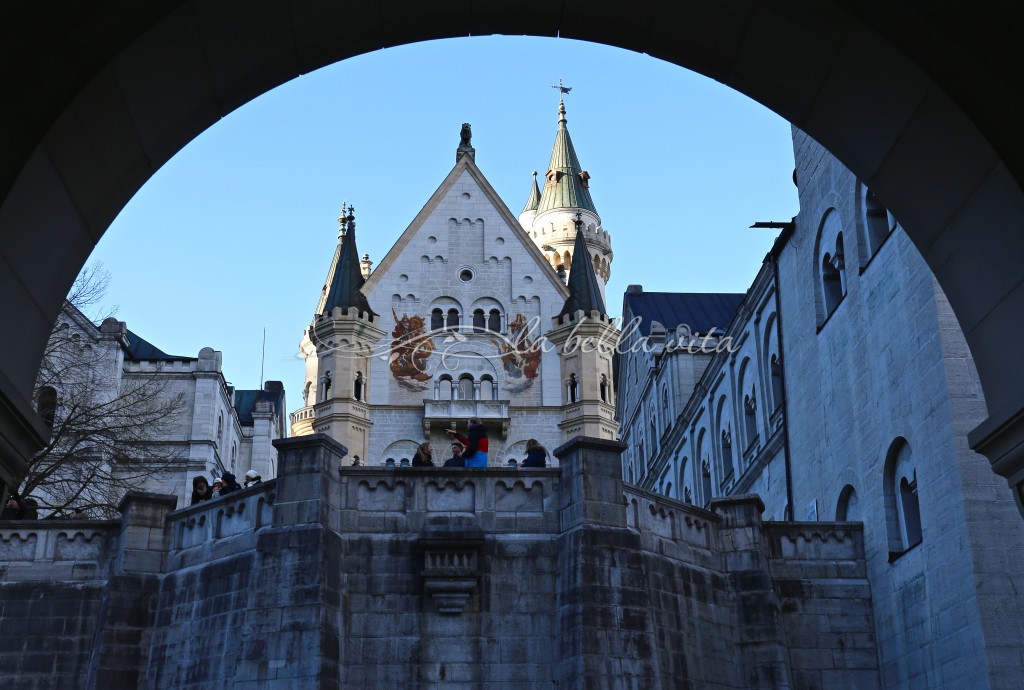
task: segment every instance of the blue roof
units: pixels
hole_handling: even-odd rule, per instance
[[[234,405],[240,424],[244,426],[253,426],[253,412],[257,402],[265,401],[273,403],[275,411],[279,414],[283,414],[285,393],[283,387],[278,390],[236,390],[234,396]],[[272,384],[277,382],[267,382]]]
[[[179,356],[167,354],[155,346],[128,329],[126,329],[126,335],[128,344],[125,348],[126,358],[132,361],[153,361],[157,360],[174,361],[190,361],[196,359],[195,357]]]
[[[683,324],[688,325],[692,334],[707,334],[713,327],[720,332],[726,330],[731,323],[739,307],[746,297],[746,293],[685,293],[651,292],[633,293],[627,292],[624,297],[624,317],[627,311],[634,318],[640,316],[639,331],[642,336],[650,335],[650,322],[658,321],[670,332]]]

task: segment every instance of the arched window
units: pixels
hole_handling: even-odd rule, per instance
[[[488,374],[481,377],[480,384],[480,400],[492,400],[496,399],[496,392],[493,380]]]
[[[650,420],[650,437],[652,453],[652,456],[657,453],[657,444],[658,438],[656,428],[656,422],[653,416]]]
[[[303,397],[304,405],[310,405],[311,403],[310,397],[312,382],[307,382],[305,385]]]
[[[829,209],[822,218],[816,242],[816,262],[815,270],[818,283],[818,295],[816,299],[818,327],[821,327],[846,295],[846,255],[843,230],[843,222],[838,212],[834,209]]]
[[[909,443],[903,438],[898,438],[891,444],[887,453],[883,474],[886,523],[890,555],[890,561],[922,542],[922,531],[919,504],[916,465]]]
[[[459,330],[460,326],[460,316],[458,310],[454,308],[450,308],[447,313],[447,319],[446,326],[448,330]]]
[[[487,329],[493,332],[501,332],[501,314],[499,310],[495,309],[491,309],[488,316],[487,325]]]
[[[780,360],[778,354],[771,354],[770,367],[771,386],[773,410],[779,408],[782,403],[782,370]]]
[[[40,416],[48,428],[52,429],[54,425],[57,406],[57,394],[56,389],[51,386],[45,386],[39,389],[37,396],[37,409]]]
[[[353,396],[355,400],[360,401],[364,400],[364,388],[365,380],[362,372],[356,372],[353,387]]]
[[[917,486],[916,469],[911,480],[904,476],[900,478],[899,492],[900,496],[900,505],[903,519],[904,535],[907,550],[922,542],[922,534]]]
[[[600,381],[600,397],[603,402],[610,402],[609,397],[609,390],[607,376],[602,373]]]
[[[722,467],[724,474],[723,482],[727,481],[734,475],[734,465],[732,451],[732,435],[730,429],[723,429],[721,433],[721,446]]]
[[[752,387],[750,395],[744,396],[744,416],[746,439],[747,446],[749,447],[754,443],[757,438],[756,412],[755,391]]]
[[[463,374],[459,380],[459,398],[463,400],[474,400],[474,384],[473,377],[468,374]]]
[[[444,312],[439,308],[434,308],[431,313],[431,323],[430,327],[432,331],[438,331],[444,329]]]
[[[861,190],[863,197],[864,253],[864,257],[861,261],[862,267],[873,256],[896,227],[897,223],[895,219],[882,204],[871,190],[862,185]]]
[[[483,331],[486,327],[486,319],[484,309],[476,309],[473,314],[473,327],[474,331]]]
[[[223,441],[223,429],[224,431],[223,414],[218,412],[217,432],[216,436],[215,441],[219,446]]]
[[[327,401],[330,397],[330,392],[332,384],[332,380],[333,376],[331,371],[326,371],[320,381],[322,390],[321,401]]]
[[[708,461],[704,460],[701,467],[702,495],[704,508],[708,506],[712,497],[712,482],[710,470],[710,465]]]
[[[450,400],[454,399],[454,391],[452,378],[447,375],[442,375],[438,382],[438,386],[437,399],[442,400]]]
[[[835,521],[860,521],[860,515],[858,498],[855,489],[852,485],[848,484],[842,488],[837,504]]]
[[[671,498],[672,496],[672,483],[670,482],[666,484],[664,491],[664,495]]]
[[[578,399],[578,382],[575,373],[570,373],[567,383],[567,395],[569,403],[575,403]]]
[[[822,263],[822,271],[823,291],[826,314],[831,314],[838,305],[843,296],[841,275],[837,266],[842,264],[830,253],[826,253],[823,258]]]

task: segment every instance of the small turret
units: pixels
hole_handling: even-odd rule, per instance
[[[537,180],[537,172],[535,169],[532,174],[532,182],[530,194],[525,206],[519,216],[519,220],[524,229],[528,231],[532,228],[535,217],[536,217],[541,195]]]
[[[594,270],[593,262],[582,227],[582,214],[577,211],[575,241],[568,281],[570,295],[558,316],[571,315],[581,310],[588,314],[596,311],[607,316],[601,291],[601,287]]]

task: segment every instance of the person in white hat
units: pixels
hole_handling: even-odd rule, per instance
[[[260,483],[262,481],[260,476],[255,470],[251,469],[245,473],[244,477],[244,487],[247,488],[250,486]]]

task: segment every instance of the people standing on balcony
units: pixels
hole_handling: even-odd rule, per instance
[[[424,443],[420,444],[415,454],[412,459],[412,467],[435,467],[432,458],[432,445],[428,442]]]
[[[238,484],[237,480],[234,474],[230,472],[224,472],[221,479],[223,485],[219,492],[219,496],[223,496],[235,491],[241,490],[242,487]]]
[[[214,498],[214,492],[205,476],[200,475],[193,478],[193,488],[190,505],[194,505],[200,502]]]
[[[8,499],[7,503],[0,514],[0,520],[17,520],[24,519],[25,510],[20,499],[16,494],[12,493]]]
[[[529,439],[526,444],[527,455],[520,467],[546,467],[547,450],[535,439]]]
[[[256,484],[261,483],[262,480],[260,476],[255,470],[251,469],[246,472],[244,480],[244,489]]]
[[[485,429],[479,418],[474,416],[469,418],[467,436],[463,436],[454,429],[449,429],[445,432],[466,446],[463,456],[465,462],[465,467],[479,468],[488,467],[488,440]]]
[[[452,446],[452,457],[445,461],[443,466],[447,468],[465,468],[465,460],[463,457],[464,445],[458,441],[453,441]]]

